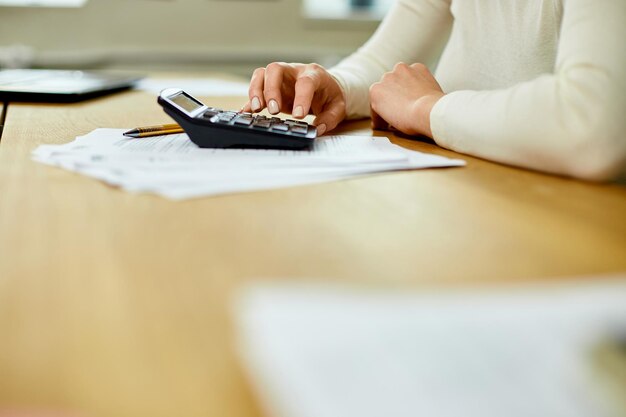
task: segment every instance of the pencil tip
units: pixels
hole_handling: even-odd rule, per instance
[[[123,133],[124,136],[131,137],[137,137],[138,133],[139,135],[139,130],[135,128],[136,129],[132,129]]]

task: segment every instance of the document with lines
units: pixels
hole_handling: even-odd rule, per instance
[[[182,199],[210,195],[277,188],[322,182],[387,171],[426,168],[459,166],[464,165],[464,161],[407,150],[391,143],[387,138],[360,136],[329,136],[318,139],[313,149],[309,151],[265,150],[257,149],[212,149],[200,148],[191,142],[185,134],[178,134],[137,139],[123,136],[124,129],[98,129],[64,145],[41,145],[33,153],[33,160],[59,167],[99,179],[128,191],[139,192],[151,192],[173,199]]]

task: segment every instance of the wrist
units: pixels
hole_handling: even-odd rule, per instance
[[[423,135],[433,138],[430,122],[430,117],[432,110],[435,105],[445,94],[442,92],[437,92],[435,93],[423,96],[416,100],[413,107],[414,115],[414,120],[416,120],[417,126],[417,133]]]
[[[332,72],[328,71],[328,74],[330,78],[330,82],[332,86],[331,89],[331,96],[334,96],[340,98],[347,115],[347,101],[348,97],[347,96],[346,87],[340,78],[336,77]]]

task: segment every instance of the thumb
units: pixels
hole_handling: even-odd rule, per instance
[[[313,125],[317,126],[318,136],[322,136],[323,134],[332,130],[337,127],[337,125],[346,117],[345,104],[341,101],[337,101],[328,104],[321,113],[318,114],[314,120]]]

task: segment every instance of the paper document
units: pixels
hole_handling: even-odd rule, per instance
[[[167,88],[179,88],[195,96],[239,96],[248,97],[249,84],[245,82],[228,81],[224,80],[209,78],[182,78],[160,79],[147,78],[139,81],[135,88],[149,92],[157,95],[163,90]]]
[[[387,138],[355,136],[329,136],[317,139],[312,150],[302,151],[247,149],[215,149],[199,148],[184,134],[169,135],[136,139],[123,136],[124,129],[98,129],[85,136],[79,137],[73,142],[61,145],[40,145],[33,153],[34,160],[97,178],[129,191],[140,192],[151,192],[173,199],[182,199],[210,195],[276,188],[321,182],[386,171],[435,167],[462,166],[465,162],[407,150],[392,144]]]
[[[240,352],[249,376],[269,415],[284,417],[406,417],[425,416],[448,417],[623,417],[618,402],[624,403],[624,386],[604,384],[603,372],[612,373],[612,366],[603,366],[595,352],[608,340],[626,340],[626,276],[616,280],[594,280],[590,282],[520,289],[418,293],[315,285],[266,284],[248,289],[238,300],[235,309]]]

